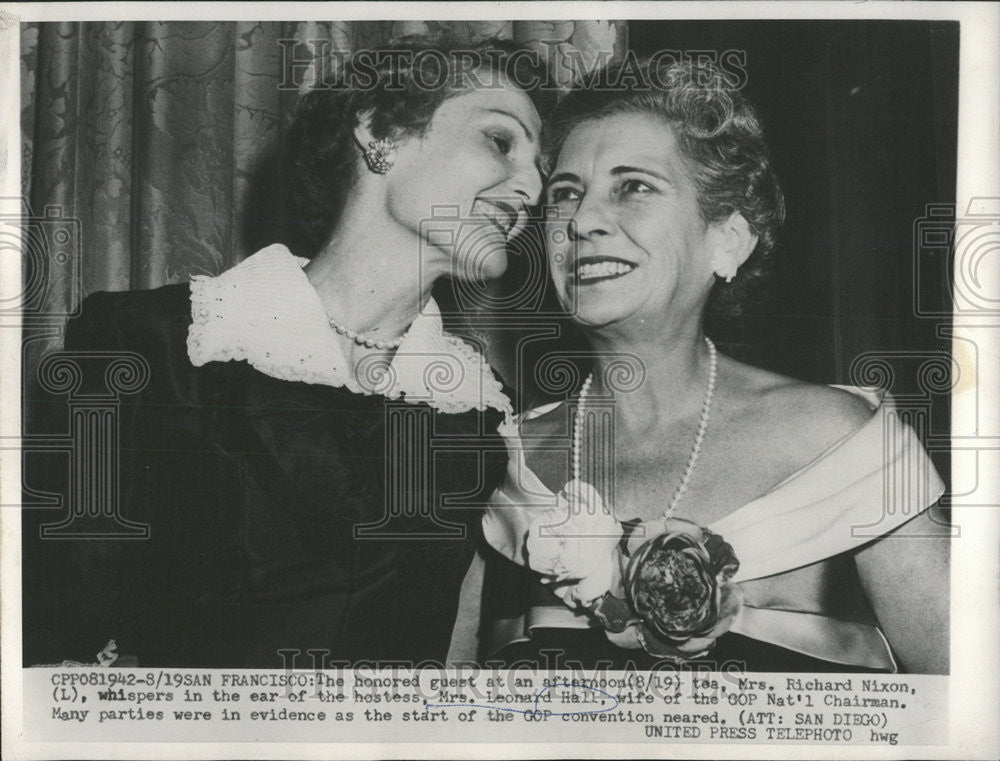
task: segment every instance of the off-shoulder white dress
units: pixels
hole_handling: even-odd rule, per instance
[[[945,487],[913,429],[902,420],[893,398],[876,390],[841,387],[866,401],[874,411],[871,419],[764,494],[708,526],[732,545],[741,564],[734,581],[746,582],[791,571],[854,550],[894,530],[937,502]],[[733,633],[841,667],[896,671],[896,664],[890,645],[877,625],[867,621],[848,620],[815,610],[782,609],[745,605],[732,626]],[[518,429],[509,432],[510,458],[505,480],[492,496],[483,523],[485,539],[499,555],[515,564],[526,565],[525,538],[534,515],[555,505],[556,496],[526,464]],[[512,643],[527,640],[539,629],[588,629],[597,626],[587,613],[561,604],[554,597],[544,604],[527,604],[523,609],[483,621],[478,633],[480,658]],[[484,561],[480,558],[470,571],[463,592],[463,617],[475,617]],[[531,410],[520,417],[519,424],[552,411],[559,403]],[[455,639],[452,656],[472,655],[468,646]],[[493,555],[493,562],[506,562]]]

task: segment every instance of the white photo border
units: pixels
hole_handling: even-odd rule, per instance
[[[428,3],[45,3],[5,4],[0,7],[0,53],[4,75],[0,106],[4,121],[0,159],[1,196],[9,198],[20,196],[19,22],[26,21],[133,19],[285,20],[342,17],[376,19],[560,18],[687,19],[790,19],[953,20],[961,22],[957,210],[965,210],[972,198],[1000,197],[1000,52],[1000,6],[994,4],[873,2],[869,3],[792,2]],[[16,510],[0,510],[2,573],[2,700],[4,758],[373,758],[386,757],[497,758],[578,757],[803,758],[857,758],[859,746],[643,744],[431,744],[397,743],[345,744],[181,743],[149,745],[138,743],[26,743],[23,739],[21,646],[20,513]],[[952,511],[963,532],[953,543],[950,702],[950,745],[873,747],[864,750],[872,758],[996,758],[1000,743],[1000,606],[998,602],[1000,511],[964,506],[957,496]],[[954,314],[955,339],[975,342],[981,359],[976,383],[953,393],[953,431],[976,430],[982,441],[978,462],[988,475],[1000,476],[999,320],[964,310]],[[15,328],[0,329],[0,431],[5,441],[20,434],[20,336]],[[21,503],[20,452],[2,448],[0,464],[0,503],[11,505]],[[20,282],[20,262],[7,256],[0,263],[0,296]],[[983,292],[1000,299],[1000,268],[984,272]],[[995,477],[991,494],[979,489],[975,502],[1000,507],[1000,477]],[[964,374],[977,372],[961,352],[954,355]],[[960,470],[965,464],[953,455],[953,467]]]

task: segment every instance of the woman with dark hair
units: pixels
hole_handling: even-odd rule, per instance
[[[442,277],[486,279],[504,272],[507,242],[523,228],[527,207],[540,200],[540,94],[525,88],[542,74],[502,42],[473,46],[411,38],[406,43],[352,57],[335,81],[304,95],[290,133],[287,178],[298,255],[282,244],[270,245],[221,275],[144,292],[91,295],[67,331],[66,349],[133,351],[149,362],[148,388],[121,403],[121,516],[150,530],[148,541],[52,543],[64,557],[64,578],[50,583],[53,645],[41,652],[43,637],[28,644],[41,660],[91,657],[110,639],[142,665],[264,667],[337,661],[444,661],[454,621],[459,585],[470,560],[481,513],[468,507],[498,484],[507,454],[495,430],[511,406],[491,368],[473,348],[445,331],[430,289]]]
[[[895,416],[891,399],[870,390],[814,386],[724,357],[703,331],[709,309],[736,312],[766,268],[785,210],[755,110],[713,65],[686,62],[657,67],[647,62],[627,87],[613,86],[623,71],[608,69],[571,91],[552,116],[546,147],[554,166],[547,188],[547,254],[557,295],[590,344],[594,366],[573,401],[536,408],[521,416],[505,483],[494,495],[484,520],[486,538],[502,556],[530,569],[524,598],[503,599],[495,576],[509,576],[513,565],[499,559],[488,568],[484,603],[490,638],[483,655],[514,663],[579,663],[590,666],[658,668],[688,663],[766,671],[886,670],[947,671],[948,557],[946,535],[929,511],[944,489],[913,431]]]

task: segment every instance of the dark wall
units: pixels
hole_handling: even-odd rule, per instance
[[[630,45],[640,56],[663,50],[745,51],[746,93],[758,107],[788,203],[787,221],[781,237],[776,270],[766,302],[723,332],[753,362],[815,382],[848,382],[851,362],[865,351],[948,351],[948,343],[935,335],[942,321],[914,316],[915,270],[914,227],[929,205],[955,203],[959,26],[957,22],[642,22],[630,24]],[[938,272],[931,276],[924,261],[922,303],[946,308],[948,285]],[[899,367],[894,391],[910,390],[916,382],[908,368]]]

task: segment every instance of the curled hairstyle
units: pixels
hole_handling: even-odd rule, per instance
[[[733,211],[741,213],[758,239],[757,245],[730,284],[718,278],[707,305],[711,315],[723,317],[739,315],[747,303],[757,296],[770,267],[778,229],[784,220],[785,204],[755,110],[715,64],[691,61],[675,62],[628,59],[586,76],[559,103],[549,121],[544,150],[551,166],[572,129],[580,123],[619,114],[640,113],[660,116],[672,128],[683,161],[697,189],[700,216],[706,224],[725,220]]]
[[[537,85],[545,82],[546,71],[537,54],[508,41],[492,39],[476,44],[460,44],[450,37],[412,35],[375,50],[361,50],[346,59],[332,81],[322,83],[300,99],[288,136],[285,166],[287,232],[297,255],[314,257],[332,233],[357,178],[358,163],[361,155],[353,134],[363,115],[370,120],[370,130],[376,139],[391,138],[396,140],[423,135],[438,107],[448,98],[464,93],[470,86],[499,87],[510,82],[524,90],[543,117],[554,105],[555,93]]]

